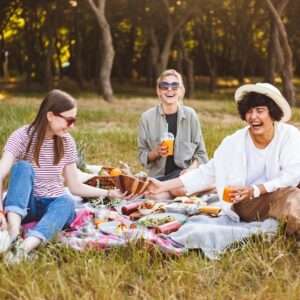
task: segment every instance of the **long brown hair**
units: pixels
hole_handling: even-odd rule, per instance
[[[51,91],[46,95],[41,104],[39,110],[35,119],[30,125],[28,129],[29,140],[26,151],[25,156],[26,158],[30,151],[30,149],[33,153],[33,160],[39,167],[39,156],[41,147],[45,138],[47,128],[48,124],[47,113],[51,111],[55,115],[72,109],[76,107],[76,100],[71,96],[65,92],[56,89]],[[64,154],[63,138],[54,135],[54,165],[57,165],[60,161]],[[35,136],[35,142],[32,141]]]

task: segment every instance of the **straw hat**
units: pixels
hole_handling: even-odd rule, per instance
[[[279,90],[274,86],[268,83],[257,83],[255,84],[247,84],[240,87],[236,90],[235,95],[234,97],[236,102],[239,102],[244,96],[246,94],[250,92],[254,92],[266,95],[267,96],[273,100],[280,108],[283,112],[283,116],[280,121],[283,122],[287,122],[291,117],[291,110],[290,106]]]

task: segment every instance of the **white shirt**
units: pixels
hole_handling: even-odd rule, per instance
[[[247,168],[246,185],[260,184],[265,182],[267,181],[266,168],[266,159],[269,154],[270,156],[270,145],[272,142],[268,144],[268,146],[263,149],[257,148],[254,143],[248,131],[247,135],[246,136],[246,154]]]
[[[221,200],[226,181],[226,177],[232,173],[235,177],[240,178],[244,185],[246,185],[247,177],[246,142],[246,136],[249,130],[249,126],[239,130],[230,136],[226,137],[215,151],[214,156],[207,164],[201,165],[196,169],[180,177],[180,178],[189,195],[202,190],[216,183],[217,192]],[[281,187],[297,186],[300,181],[300,133],[298,129],[292,125],[275,122],[275,132],[274,137],[269,146],[270,148],[268,154],[265,158],[266,172],[266,182],[261,182],[265,187],[267,192],[272,192]]]

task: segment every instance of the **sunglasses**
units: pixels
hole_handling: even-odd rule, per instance
[[[176,90],[178,90],[180,86],[179,82],[170,82],[172,83],[162,81],[162,82],[159,83],[159,88],[162,90],[168,90],[169,87],[171,87],[171,89],[175,91]]]
[[[65,121],[66,119],[67,125],[69,127],[77,121],[77,116],[75,117],[66,117],[58,113],[57,113],[54,115],[64,119]]]

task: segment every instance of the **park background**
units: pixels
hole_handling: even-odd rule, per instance
[[[300,53],[300,0],[189,0],[185,1],[161,0],[104,0],[56,1],[0,0],[0,145],[2,149],[10,133],[22,125],[32,121],[46,92],[53,88],[66,90],[78,99],[78,122],[72,132],[77,143],[83,146],[85,159],[88,163],[117,165],[119,160],[127,162],[135,172],[142,169],[137,157],[136,137],[141,113],[158,102],[155,90],[156,77],[166,68],[174,68],[183,74],[186,89],[185,104],[194,108],[199,116],[208,153],[210,158],[222,139],[244,125],[238,117],[233,99],[235,89],[243,83],[272,82],[282,91],[293,108],[292,124],[300,126],[299,93]],[[7,268],[0,261],[0,299],[113,299],[154,299],[298,299],[300,294],[300,262],[295,241],[279,233],[267,242],[262,237],[250,239],[245,245],[238,245],[223,255],[220,261],[210,261],[197,251],[178,257],[150,250],[142,242],[106,252],[88,249],[82,253],[68,249],[56,241],[39,250],[39,259]]]

